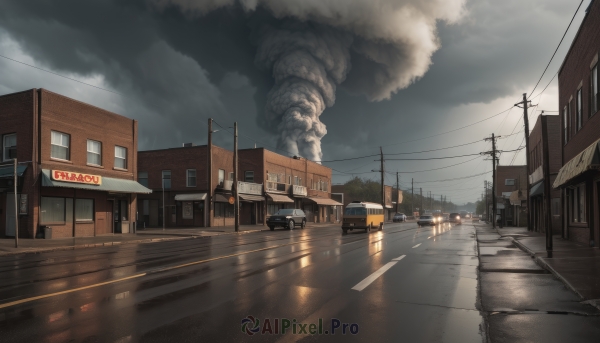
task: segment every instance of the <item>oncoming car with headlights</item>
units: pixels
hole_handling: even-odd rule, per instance
[[[344,218],[342,224],[342,229],[344,234],[347,234],[347,232],[355,229],[364,229],[366,232],[376,228],[379,230],[383,230],[384,220],[384,211],[382,205],[374,203],[356,201],[349,204],[347,206],[344,213]]]
[[[454,223],[457,225],[463,224],[462,223],[461,215],[458,213],[450,213],[450,223]]]
[[[432,225],[430,226],[436,225],[437,219],[432,215],[421,215],[418,220],[417,223],[419,227],[427,225]]]

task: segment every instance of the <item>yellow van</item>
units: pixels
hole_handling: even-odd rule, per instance
[[[356,229],[363,229],[366,231],[376,228],[383,231],[384,221],[384,210],[382,205],[375,203],[355,201],[347,205],[344,214],[342,225],[343,234],[347,234],[347,232]]]

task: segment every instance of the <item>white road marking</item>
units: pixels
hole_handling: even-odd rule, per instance
[[[389,262],[382,267],[378,270],[360,282],[351,289],[358,291],[362,291],[363,290],[379,277],[389,269],[394,266],[397,262],[398,261],[393,261],[395,262]]]
[[[430,236],[426,239],[429,239],[433,237],[434,236]]]
[[[420,243],[412,247],[413,249],[418,247],[423,243]]]
[[[406,255],[401,255],[403,256],[400,256],[396,258],[392,259],[392,261],[399,261],[403,259]]]

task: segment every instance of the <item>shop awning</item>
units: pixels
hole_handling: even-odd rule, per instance
[[[0,167],[0,178],[13,178],[14,176],[14,164],[10,164],[12,165],[8,165]],[[17,165],[17,176],[21,177],[27,168],[27,165]]]
[[[269,197],[273,202],[280,203],[294,203],[294,200],[293,200],[287,196],[284,195],[274,194],[267,193],[267,197]]]
[[[392,205],[385,205],[385,208],[390,209],[394,208],[393,207]]]
[[[254,202],[260,202],[265,201],[265,198],[263,196],[246,194],[239,194],[239,197],[241,201]]]
[[[511,205],[518,205],[520,206],[522,202],[523,201],[527,200],[527,198],[526,191],[518,190],[514,191],[513,191],[510,196],[509,199]]]
[[[44,169],[42,172],[42,187],[57,187],[81,189],[100,191],[120,193],[126,193],[149,194],[153,191],[135,181],[131,180],[118,179],[116,178],[102,177],[102,185],[93,185],[80,183],[66,182],[52,180],[50,171]]]
[[[206,199],[207,194],[205,193],[195,193],[191,194],[176,194],[174,200],[177,201],[202,201]]]
[[[600,140],[597,140],[583,151],[569,161],[560,169],[556,179],[554,180],[553,188],[558,188],[564,185],[574,178],[589,170],[600,168],[600,159],[598,149],[598,145],[600,144]]]
[[[342,206],[342,204],[336,201],[329,198],[311,197],[306,198],[314,202],[318,205],[338,206]]]
[[[214,196],[214,202],[222,202],[229,203],[229,197],[233,196],[230,194],[215,193]]]
[[[539,182],[532,187],[530,193],[530,197],[534,197],[535,196],[544,194],[544,182],[542,181],[543,182]]]

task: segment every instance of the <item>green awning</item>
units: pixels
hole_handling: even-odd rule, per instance
[[[0,167],[0,178],[10,178],[14,177],[14,165],[10,164],[12,165],[8,165]],[[23,176],[23,174],[27,168],[27,165],[17,165],[17,176]]]
[[[539,182],[535,185],[531,187],[531,189],[530,193],[531,193],[530,197],[534,197],[535,196],[544,194],[544,182],[542,181],[543,182]]]
[[[42,187],[58,187],[82,189],[100,191],[120,193],[127,193],[148,194],[152,193],[152,191],[135,181],[131,180],[118,179],[116,178],[102,177],[102,185],[94,185],[78,183],[56,181],[51,179],[51,175],[50,170],[43,169],[42,172]]]

